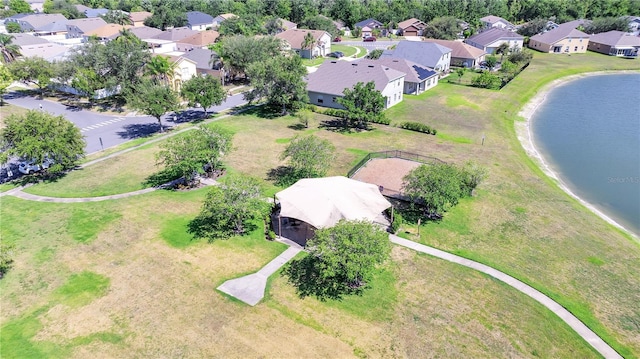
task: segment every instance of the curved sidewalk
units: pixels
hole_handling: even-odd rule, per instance
[[[26,200],[43,202],[64,203],[72,203],[95,202],[125,198],[155,191],[157,188],[153,187],[131,192],[113,195],[94,197],[71,198],[55,197],[50,197],[31,194],[23,192],[21,187],[19,187],[0,194],[0,196],[12,196]]]
[[[398,237],[394,235],[389,236],[392,243],[399,245],[457,264],[479,271],[503,282],[514,288],[535,300],[550,310],[566,323],[579,335],[601,354],[604,358],[624,358],[619,354],[583,323],[566,309],[541,292],[526,284],[506,274],[488,266],[453,254]]]

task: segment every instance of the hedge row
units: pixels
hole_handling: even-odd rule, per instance
[[[437,130],[427,125],[421,123],[415,122],[403,122],[398,126],[401,128],[413,131],[415,131],[423,133],[435,135],[437,134]]]

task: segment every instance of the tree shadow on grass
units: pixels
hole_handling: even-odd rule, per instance
[[[298,131],[302,131],[308,129],[308,127],[300,123],[296,123],[298,124],[294,124],[287,126],[289,128]]]
[[[173,189],[173,186],[171,186],[175,181],[180,179],[180,176],[173,171],[166,169],[158,172],[151,175],[146,178],[144,184],[149,186],[156,187],[160,187],[166,189]]]
[[[260,118],[267,119],[272,119],[277,118],[283,116],[282,109],[281,107],[276,107],[264,105],[265,106],[257,106],[249,109],[243,112],[243,114],[252,115]]]
[[[322,301],[329,300],[341,300],[345,295],[358,294],[362,293],[363,287],[354,288],[347,285],[345,279],[338,276],[332,277],[325,277],[321,276],[322,264],[319,258],[308,254],[307,256],[300,259],[295,259],[285,266],[282,272],[283,276],[287,277],[289,283],[296,287],[297,294],[302,298],[309,296],[313,296]]]
[[[296,172],[292,167],[288,166],[278,166],[277,168],[271,169],[267,173],[267,179],[274,182],[278,186],[286,187],[290,186],[296,182],[300,178]]]
[[[334,119],[327,120],[323,121],[319,124],[319,128],[325,129],[329,131],[340,133],[350,133],[355,132],[355,129],[349,126],[348,125],[346,120],[334,118]]]
[[[148,137],[160,131],[160,127],[158,123],[144,123],[140,124],[128,124],[122,127],[125,129],[122,131],[118,131],[117,135],[125,139],[134,139],[139,138]]]

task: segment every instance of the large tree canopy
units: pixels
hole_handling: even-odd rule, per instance
[[[375,83],[371,81],[366,84],[359,82],[351,89],[345,88],[343,97],[337,99],[337,102],[341,104],[345,109],[344,116],[350,126],[355,127],[364,127],[365,122],[370,121],[375,122],[379,122],[385,117],[383,112],[385,108],[385,98],[379,91],[375,89]]]
[[[25,83],[30,83],[36,85],[40,90],[41,96],[45,89],[49,84],[54,76],[54,67],[51,63],[40,57],[28,57],[13,62],[8,65],[14,79],[21,81]]]
[[[208,107],[221,105],[225,100],[228,94],[222,86],[219,78],[214,77],[207,73],[205,76],[195,76],[183,84],[181,90],[182,96],[189,101],[189,106],[194,106],[198,105],[202,107],[206,116]]]
[[[283,273],[297,289],[299,295],[303,297],[313,295],[321,299],[332,298],[339,298],[347,294],[357,293],[363,290],[371,279],[375,269],[389,257],[391,248],[387,233],[370,222],[341,220],[334,227],[315,230],[315,237],[310,239],[307,244],[308,254],[305,258],[293,260],[285,269]]]
[[[62,116],[55,116],[46,112],[35,110],[31,110],[23,115],[10,115],[5,121],[5,126],[0,132],[0,137],[2,152],[0,156],[0,162],[6,163],[11,155],[28,160],[34,160],[39,164],[47,158],[55,160],[55,165],[49,168],[49,172],[56,172],[73,167],[84,154],[85,143],[79,128]]]
[[[216,47],[216,51],[224,64],[224,67],[229,70],[232,76],[244,74],[249,66],[254,63],[259,63],[275,57],[281,54],[282,50],[282,43],[280,39],[271,36],[261,37],[231,36],[223,39],[221,45]]]
[[[307,73],[306,69],[303,65],[300,56],[293,56],[285,57],[281,55],[259,62],[255,62],[250,65],[247,70],[247,75],[250,77],[253,88],[250,92],[245,93],[245,99],[251,101],[262,98],[266,99],[268,105],[281,108],[283,113],[288,109],[299,109],[307,100],[306,83],[303,78]]]
[[[320,177],[324,176],[330,167],[335,156],[335,148],[328,140],[312,135],[301,137],[296,136],[285,149],[281,155],[282,160],[288,159],[288,163],[292,170],[292,178],[288,179],[291,184],[302,178],[307,178]]]
[[[130,91],[127,94],[127,102],[129,106],[157,119],[160,127],[160,132],[164,131],[161,117],[169,112],[180,109],[178,95],[170,88],[161,84],[155,83],[147,79],[144,79]]]

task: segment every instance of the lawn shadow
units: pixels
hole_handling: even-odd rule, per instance
[[[174,171],[167,170],[169,169],[165,169],[158,172],[152,174],[146,178],[144,184],[148,186],[155,187],[160,187],[164,189],[173,189],[177,183],[175,182],[181,179]]]
[[[318,127],[322,129],[325,129],[329,131],[340,133],[350,133],[355,132],[353,128],[349,127],[346,120],[334,118],[335,119],[325,120],[320,123]]]
[[[296,174],[295,170],[289,166],[278,166],[277,168],[271,169],[267,172],[267,180],[273,181],[276,185],[284,187],[290,186],[296,182],[299,178]]]
[[[294,124],[287,126],[287,127],[293,130],[300,131],[302,131],[308,129],[308,127],[300,123],[296,123],[298,124]]]
[[[116,134],[122,138],[127,139],[134,139],[148,137],[160,131],[160,127],[158,123],[144,123],[142,124],[128,124],[123,127],[124,131],[118,131]]]
[[[244,114],[251,115],[261,118],[266,119],[274,119],[283,116],[282,109],[283,108],[264,105],[265,106],[256,106],[245,111],[244,110]]]

